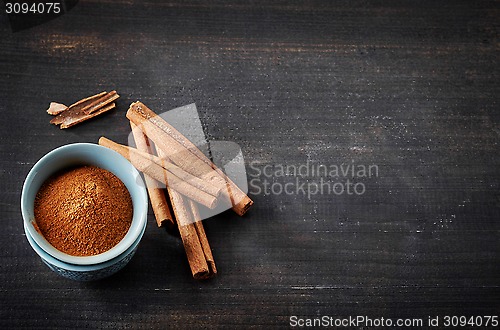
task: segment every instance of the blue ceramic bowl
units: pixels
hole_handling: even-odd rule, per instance
[[[87,266],[93,271],[106,264],[105,269],[109,268],[108,262],[128,262],[135,251],[132,246],[136,248],[145,230],[148,206],[148,199],[144,183],[138,171],[124,157],[109,149],[95,144],[85,143],[76,143],[60,147],[43,156],[33,167],[29,173],[24,183],[21,198],[21,208],[26,235],[31,245],[43,260],[54,270],[63,276],[64,271],[74,271],[76,266],[83,267]],[[49,243],[34,227],[34,203],[35,197],[42,184],[52,175],[63,169],[79,165],[92,165],[108,170],[118,177],[125,185],[131,195],[133,207],[133,216],[130,228],[124,238],[115,246],[111,249],[98,255],[81,257],[69,255],[58,250]],[[88,275],[85,280],[93,280],[92,276]],[[78,272],[84,271],[84,268],[78,268]]]
[[[127,265],[134,255],[137,249],[147,225],[145,225],[141,234],[131,246],[122,254],[106,262],[90,265],[77,265],[63,262],[53,257],[40,248],[29,234],[25,227],[25,232],[29,243],[45,264],[53,271],[59,275],[77,281],[95,281],[113,275]]]

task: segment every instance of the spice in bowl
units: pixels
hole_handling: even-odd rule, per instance
[[[119,243],[129,230],[132,220],[133,210],[131,197],[125,185],[111,172],[95,166],[82,166],[65,170],[57,173],[45,181],[37,193],[34,204],[35,228],[53,246],[60,251],[73,256],[90,256],[100,254],[109,250]]]

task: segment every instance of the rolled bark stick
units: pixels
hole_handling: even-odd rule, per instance
[[[165,196],[164,190],[159,187],[156,180],[144,173],[144,177],[146,184],[152,207],[158,227],[166,226],[172,228],[176,225],[171,211]],[[153,153],[147,137],[131,122],[130,123],[135,142],[138,150],[152,154]]]
[[[217,274],[217,271],[211,249],[201,219],[199,212],[198,207],[194,201],[190,200],[189,203],[195,226],[205,257],[211,275],[214,276]]]
[[[194,156],[185,148],[167,134],[147,120],[143,120],[142,117],[138,117],[134,112],[130,112],[130,118],[127,112],[127,117],[138,127],[142,130],[144,134],[150,138],[155,144],[157,150],[162,150],[164,155],[162,158],[168,157],[170,161],[174,163],[185,171],[210,183],[220,189],[223,194],[227,192],[226,184],[223,178],[209,166]]]
[[[201,189],[190,184],[190,182],[184,181],[164,168],[155,163],[150,159],[143,156],[137,149],[118,144],[102,136],[99,140],[99,144],[109,148],[119,153],[130,161],[138,170],[147,174],[156,180],[169,186],[180,193],[211,209],[215,208],[217,204],[217,196],[214,196]]]
[[[170,198],[173,210],[176,218],[179,231],[183,243],[190,268],[195,279],[206,279],[216,274],[210,270],[212,269],[207,260],[205,252],[206,248],[203,247],[197,228],[194,222],[194,218],[190,206],[184,197],[174,190],[167,186],[168,194]],[[157,152],[160,157],[163,157],[161,150],[157,149]]]
[[[187,182],[192,185],[216,197],[218,197],[221,193],[221,189],[185,171],[179,167],[168,161],[164,159],[154,156],[152,156],[153,163],[154,162],[182,180]],[[141,133],[143,132],[139,130]]]
[[[190,141],[173,127],[142,103],[138,101],[131,104],[127,113],[127,118],[133,122],[156,144],[159,149],[163,150],[166,154],[174,163],[188,172],[194,175],[208,180],[218,187],[222,189],[222,193],[226,196],[236,214],[243,215],[250,208],[253,202],[230,178],[217,167]]]
[[[175,165],[168,160],[160,158],[150,153],[144,152],[138,149],[116,143],[108,139],[104,138],[106,140],[102,143],[106,143],[110,145],[110,147],[122,149],[124,153],[128,151],[131,158],[132,157],[138,157],[141,162],[143,158],[144,159],[149,160],[168,171],[170,173],[182,180],[199,189],[217,198],[222,190],[205,181],[183,170],[179,167]],[[143,134],[141,130],[136,129],[142,134]]]

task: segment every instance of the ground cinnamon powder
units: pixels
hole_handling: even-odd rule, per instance
[[[83,167],[72,168],[56,174],[47,180],[42,186],[36,195],[34,209],[36,224],[40,233],[57,249],[68,254],[76,256],[89,256],[103,253],[115,246],[126,234],[131,224],[133,211],[131,197],[126,187],[115,175],[108,171],[94,166],[81,166]]]

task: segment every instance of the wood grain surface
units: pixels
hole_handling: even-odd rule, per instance
[[[423,318],[450,315],[498,315],[500,308],[500,239],[499,56],[500,7],[498,1],[233,1],[187,1],[147,2],[133,1],[81,1],[64,15],[40,25],[13,33],[3,7],[0,16],[0,224],[0,328],[9,329],[17,327],[106,328],[290,327],[290,315],[311,318],[324,315],[340,318],[363,315],[373,318]],[[150,210],[147,230],[135,257],[120,273],[102,281],[83,283],[63,279],[48,269],[29,246],[23,230],[19,199],[24,179],[36,161],[55,147],[75,142],[96,142],[101,135],[125,144],[130,130],[125,114],[129,104],[137,99],[159,112],[196,102],[206,135],[212,140],[236,142],[243,150],[255,205],[243,219],[228,211],[204,222],[219,272],[218,278],[205,282],[193,281],[180,239],[157,228]],[[326,193],[308,196],[300,191],[268,195],[258,191],[266,178],[276,187],[291,183],[319,183],[320,176],[276,176],[279,165],[305,165],[377,165],[378,176],[350,178],[365,187],[364,194]],[[67,104],[104,90],[116,89],[121,96],[114,111],[64,131],[50,124],[46,110],[51,100]],[[344,184],[348,176],[333,180]]]

